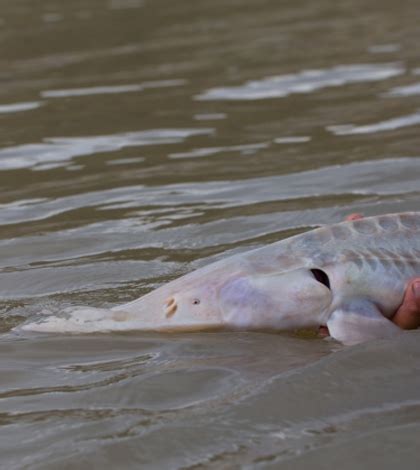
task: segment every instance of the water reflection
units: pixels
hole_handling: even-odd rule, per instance
[[[399,44],[382,44],[380,45],[373,45],[368,48],[368,51],[373,54],[384,54],[398,52],[401,48]]]
[[[366,161],[358,163],[325,167],[307,171],[283,175],[237,180],[212,181],[200,183],[183,183],[149,187],[142,185],[108,189],[52,199],[41,198],[4,204],[0,206],[1,225],[45,219],[80,208],[97,207],[103,210],[130,209],[149,207],[182,207],[189,204],[198,205],[204,204],[208,208],[226,208],[273,201],[281,201],[331,195],[361,194],[366,195],[378,195],[405,194],[418,191],[418,173],[420,169],[420,157],[416,158],[402,158]]]
[[[200,113],[195,115],[194,114],[194,119],[199,121],[216,120],[222,120],[227,118],[227,115],[224,113]]]
[[[286,137],[278,137],[274,139],[274,143],[279,144],[297,144],[309,142],[312,138],[309,136],[288,136]]]
[[[158,129],[101,136],[74,137],[64,138],[44,138],[42,143],[25,145],[0,149],[0,169],[7,170],[27,168],[49,169],[67,165],[69,161],[76,157],[97,154],[95,153],[113,152],[128,147],[158,145],[179,143],[192,136],[203,135],[211,135],[214,129],[206,128],[196,129]]]
[[[108,4],[110,9],[113,10],[119,10],[132,9],[139,8],[143,6],[144,6],[144,0],[109,0]]]
[[[242,86],[213,88],[202,93],[196,96],[196,100],[253,100],[284,97],[294,93],[308,93],[328,87],[336,87],[354,83],[385,80],[400,75],[404,73],[404,68],[401,64],[395,63],[385,64],[345,65],[323,70],[308,70],[295,74],[271,77],[256,81],[251,81]]]
[[[203,148],[195,149],[188,152],[176,153],[168,154],[170,159],[194,158],[201,157],[205,157],[227,152],[238,152],[242,154],[253,154],[262,149],[268,148],[270,144],[266,142],[262,142],[260,143],[250,144],[230,146],[221,147]]]
[[[21,112],[35,109],[40,107],[44,103],[37,101],[35,102],[26,102],[0,105],[0,114],[5,113],[10,113]]]
[[[340,221],[350,212],[379,213],[418,210],[420,174],[418,100],[420,29],[414,5],[377,1],[367,9],[366,2],[223,0],[97,0],[40,2],[21,0],[2,3],[0,15],[0,119],[0,447],[2,468],[55,469],[58,464],[64,468],[146,468],[299,468],[324,469],[327,455],[329,466],[352,470],[368,457],[370,468],[418,468],[419,337],[416,331],[393,342],[378,342],[342,350],[336,343],[321,340],[314,335],[243,333],[196,335],[95,334],[90,336],[15,334],[11,328],[39,319],[40,313],[59,316],[67,308],[83,305],[107,308],[127,302],[178,276],[220,258],[271,243],[318,225]]]
[[[384,132],[394,130],[405,127],[420,124],[420,111],[412,114],[391,119],[372,124],[360,126],[348,125],[329,126],[327,129],[335,135],[346,135],[369,134],[379,132]]]
[[[138,84],[132,84],[109,86],[100,86],[80,88],[57,90],[49,90],[41,92],[41,97],[46,98],[62,98],[86,96],[106,94],[115,94],[136,92],[140,92],[149,89],[181,86],[186,84],[186,80],[180,79],[174,79],[170,80],[166,80],[146,82]]]
[[[401,96],[402,97],[407,96],[420,95],[420,83],[414,83],[414,84],[392,88],[386,95],[386,96],[397,97]]]

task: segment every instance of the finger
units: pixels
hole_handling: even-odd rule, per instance
[[[318,330],[318,336],[322,337],[322,338],[330,336],[329,333],[328,327],[325,325],[321,325]]]
[[[359,213],[353,213],[347,216],[346,215],[345,221],[352,221],[362,219],[364,217],[363,214]]]
[[[420,278],[417,278],[410,282],[406,290],[402,305],[400,307],[397,311],[392,320],[396,325],[403,329],[415,329],[420,327]]]

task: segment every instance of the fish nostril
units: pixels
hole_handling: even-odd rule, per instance
[[[169,307],[175,303],[175,298],[173,297],[171,297],[167,299],[166,299],[165,304],[168,308]]]
[[[167,306],[166,311],[166,318],[169,318],[173,316],[177,310],[178,305],[174,302]]]

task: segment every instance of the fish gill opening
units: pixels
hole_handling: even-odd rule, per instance
[[[330,282],[329,277],[326,272],[320,269],[315,268],[310,270],[316,280],[331,290]]]

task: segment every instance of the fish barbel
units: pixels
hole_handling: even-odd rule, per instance
[[[22,326],[24,330],[74,332],[137,330],[160,331],[185,331],[214,329],[235,330],[284,330],[327,325],[332,337],[346,344],[353,344],[376,338],[389,338],[402,331],[389,320],[402,301],[406,285],[411,279],[420,275],[420,212],[407,212],[398,214],[383,215],[321,227],[266,246],[226,258],[183,276],[127,304],[109,309],[77,308],[62,318],[49,317]]]

